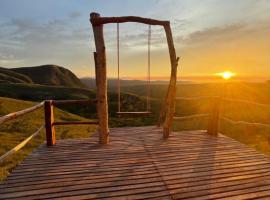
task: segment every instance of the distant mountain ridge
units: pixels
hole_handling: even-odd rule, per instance
[[[131,80],[126,80],[122,79],[120,82],[121,87],[135,86],[144,85],[148,84],[146,80],[135,80],[137,79]],[[95,78],[89,77],[82,77],[84,78],[80,78],[81,82],[85,84],[88,88],[93,89],[97,88],[96,87],[96,82]],[[108,78],[107,81],[109,91],[111,89],[115,89],[118,85],[118,79],[114,78]],[[170,82],[169,81],[163,80],[153,80],[152,79],[151,84],[155,84],[166,85]]]
[[[83,84],[77,76],[69,70],[63,67],[55,65],[43,65],[39,66],[30,67],[10,68],[5,68],[1,67],[0,70],[0,83],[18,83],[37,84],[51,86],[57,86],[72,87],[85,88],[86,86],[87,85]]]

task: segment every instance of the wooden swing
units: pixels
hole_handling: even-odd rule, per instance
[[[108,143],[109,139],[108,110],[107,87],[107,79],[106,56],[106,51],[104,38],[103,31],[103,25],[111,23],[117,23],[115,24],[130,22],[142,23],[142,24],[162,26],[165,32],[170,56],[171,72],[170,81],[168,87],[167,93],[165,98],[164,103],[160,111],[159,123],[163,125],[163,137],[167,138],[172,130],[172,122],[174,114],[176,89],[178,58],[175,51],[171,29],[169,21],[165,21],[134,16],[112,17],[101,17],[99,13],[90,13],[90,20],[93,28],[96,50],[94,53],[95,69],[96,76],[97,94],[97,111],[99,123],[99,135],[100,143],[104,144]],[[135,112],[134,114],[143,114],[146,112]],[[149,112],[150,106],[149,102],[147,112]],[[150,68],[149,70],[149,81],[150,79]],[[127,113],[132,114],[132,111]],[[123,114],[128,112],[121,112]],[[150,56],[150,50],[149,52],[149,58]],[[148,96],[150,96],[150,91]],[[147,101],[150,102],[150,99]]]
[[[146,111],[141,111],[137,112],[133,111],[125,112],[121,111],[121,98],[120,73],[120,46],[119,27],[119,23],[117,23],[117,59],[118,75],[117,84],[118,102],[118,110],[117,115],[120,116],[126,115],[133,116],[139,116],[151,114],[150,108],[151,110],[150,91],[151,90],[150,83],[150,77],[151,61],[151,57],[150,53],[151,47],[151,25],[148,25],[148,41],[147,46],[148,44],[147,63],[147,83],[146,87],[147,87],[146,106]]]

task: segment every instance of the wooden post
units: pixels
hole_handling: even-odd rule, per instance
[[[221,99],[222,98],[218,97],[213,100],[214,101],[213,104],[211,112],[209,116],[209,119],[207,133],[211,135],[217,136],[218,135],[219,119],[220,107],[221,103]]]
[[[170,23],[167,23],[164,27],[166,35],[169,50],[171,66],[171,73],[170,82],[168,88],[167,96],[165,104],[165,111],[163,115],[166,116],[163,118],[165,118],[163,126],[163,136],[164,138],[168,138],[172,130],[172,126],[173,118],[175,110],[175,99],[176,93],[177,73],[177,69],[179,58],[176,57],[176,54],[174,46]]]
[[[102,144],[107,144],[109,141],[109,137],[108,116],[108,112],[107,91],[107,80],[106,59],[106,55],[104,38],[103,33],[103,24],[100,24],[96,25],[92,23],[93,30],[94,36],[95,41],[96,51],[94,54],[95,66],[96,74],[96,78],[97,94],[96,92],[97,100],[97,109],[99,125],[99,142]],[[100,14],[96,13],[91,13],[90,16],[90,21],[96,21],[94,20],[100,18]]]
[[[45,101],[44,105],[45,117],[45,122],[46,134],[47,146],[51,146],[55,145],[56,141],[55,134],[55,130],[53,125],[54,121],[53,103],[51,100],[49,101]]]

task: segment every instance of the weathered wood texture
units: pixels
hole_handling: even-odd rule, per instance
[[[46,137],[47,142],[47,146],[51,146],[55,145],[56,142],[55,129],[53,125],[54,123],[54,114],[53,101],[51,100],[47,100],[49,101],[45,101],[44,108],[45,118],[44,116],[45,121]]]
[[[120,23],[133,22],[146,24],[151,25],[159,25],[164,26],[169,24],[169,21],[164,21],[147,18],[140,17],[134,16],[124,16],[120,17],[104,17],[92,18],[90,19],[91,23],[95,26],[97,26],[110,23]],[[93,15],[100,15],[97,13],[90,13]]]
[[[158,126],[163,125],[163,137],[168,138],[172,130],[172,125],[175,106],[176,85],[177,79],[177,69],[179,58],[180,57],[176,57],[176,53],[173,41],[172,33],[169,21],[163,21],[152,19],[133,16],[115,17],[101,17],[99,13],[90,13],[90,21],[92,24],[97,52],[94,53],[95,67],[96,71],[97,93],[99,101],[100,102],[99,98],[108,97],[104,93],[105,89],[107,93],[107,87],[106,83],[107,79],[106,74],[106,56],[104,40],[103,35],[103,24],[112,23],[118,23],[133,22],[142,23],[150,25],[158,25],[163,26],[165,31],[168,47],[170,57],[171,69],[171,73],[170,80],[164,104],[162,105],[158,122]],[[105,102],[101,101],[104,102],[98,104],[98,110],[99,115],[103,117],[102,121],[100,120],[100,129],[105,129],[100,131],[101,143],[108,143],[108,135],[106,132],[107,124],[105,122],[107,119],[106,113],[108,105],[105,105]],[[104,125],[101,124],[104,120]],[[107,104],[107,98],[106,101]]]
[[[213,104],[211,112],[210,111],[208,126],[207,133],[211,135],[216,135],[218,134],[219,122],[220,114],[221,98],[219,97],[213,99]]]
[[[98,129],[99,131],[99,142],[102,144],[107,144],[109,141],[109,135],[108,116],[108,112],[107,91],[107,79],[106,58],[106,52],[104,39],[103,32],[103,26],[102,24],[96,25],[93,24],[93,21],[100,19],[100,15],[97,13],[91,13],[90,16],[90,20],[92,24],[95,42],[96,50],[94,53],[95,68],[97,92],[96,91],[97,99],[97,109],[99,125]]]
[[[4,183],[0,185],[0,199],[19,199],[23,200],[38,199],[154,199],[225,199],[230,200],[235,199],[270,198],[270,162],[269,158],[244,145],[222,135],[214,136],[208,135],[205,131],[173,132],[167,140],[162,140],[162,130],[154,127],[139,127],[135,128],[121,128],[111,129],[111,142],[107,145],[97,145],[98,136],[83,140],[61,140],[51,148],[46,148],[45,144],[41,146],[35,151],[22,163],[17,167]]]
[[[170,82],[169,83],[167,95],[165,102],[165,110],[164,115],[165,117],[163,125],[163,136],[164,138],[168,138],[172,130],[172,126],[173,118],[175,110],[175,101],[176,93],[177,73],[177,69],[178,65],[179,57],[176,57],[176,53],[173,41],[173,38],[171,29],[170,24],[168,24],[164,26],[170,56],[171,68]]]

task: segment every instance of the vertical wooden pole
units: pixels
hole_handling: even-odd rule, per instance
[[[215,98],[213,104],[211,112],[209,116],[209,119],[207,132],[208,134],[217,136],[218,135],[219,119],[220,112],[221,98],[219,97],[217,98]]]
[[[45,101],[44,105],[45,117],[45,122],[46,134],[47,146],[51,146],[55,145],[56,141],[55,134],[55,130],[53,125],[54,121],[54,117],[53,106],[51,99],[50,101]]]
[[[172,130],[172,126],[173,118],[175,110],[175,98],[176,92],[177,74],[177,70],[178,62],[179,58],[176,57],[176,54],[174,46],[170,23],[164,25],[169,51],[170,56],[171,68],[171,72],[170,83],[169,83],[167,95],[165,105],[165,110],[164,114],[160,114],[165,116],[163,127],[163,136],[164,138],[168,138]]]
[[[107,144],[109,141],[109,137],[108,116],[108,112],[107,91],[107,80],[106,59],[106,55],[104,38],[103,33],[103,25],[94,25],[92,24],[93,29],[96,48],[96,52],[94,54],[95,61],[96,77],[97,94],[96,94],[98,102],[97,103],[97,109],[99,124],[99,142],[102,144]],[[91,13],[90,16],[90,21],[96,18],[100,18],[100,14],[96,13]]]

